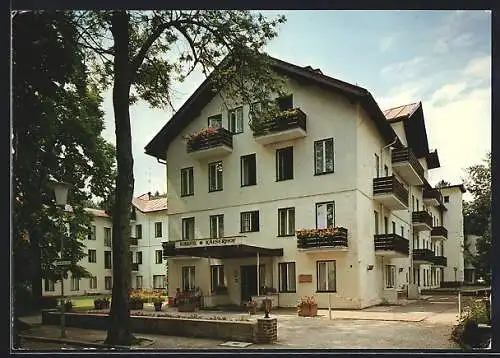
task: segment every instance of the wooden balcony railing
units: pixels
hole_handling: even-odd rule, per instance
[[[447,258],[443,256],[434,256],[432,261],[434,265],[441,266],[447,266]]]
[[[295,128],[301,128],[306,132],[306,114],[299,108],[295,108],[286,111],[287,115],[282,115],[278,114],[278,116],[274,118],[267,120],[260,126],[254,130],[254,135],[255,137],[277,132],[283,131]]]
[[[409,241],[401,236],[394,233],[389,234],[378,234],[374,235],[374,242],[376,251],[394,251],[403,254],[407,256],[409,255]]]
[[[438,206],[440,204],[442,204],[442,196],[438,189],[434,188],[428,189],[430,188],[424,188],[423,193],[423,199],[425,200],[434,199],[438,202]]]
[[[394,175],[392,176],[377,178],[373,178],[373,195],[384,194],[392,194],[398,198],[402,202],[408,207],[408,191],[403,185],[403,184],[398,181]]]
[[[213,128],[204,130],[204,134],[197,134],[196,136],[192,137],[187,140],[187,151],[188,153],[206,149],[208,149],[224,145],[233,148],[232,137],[232,133],[224,128]]]
[[[412,223],[415,224],[427,224],[427,226],[432,227],[432,218],[430,214],[428,212],[424,211],[418,211],[412,213]]]
[[[297,247],[301,249],[319,248],[326,247],[348,247],[348,237],[347,239],[348,232],[346,228],[340,227],[335,228],[315,229],[296,230],[297,242]]]
[[[447,238],[448,236],[448,232],[446,228],[442,226],[436,226],[438,227],[433,227],[431,231],[431,237],[434,236],[441,236]]]
[[[413,260],[416,261],[426,261],[432,263],[434,262],[435,255],[433,251],[429,249],[414,249],[413,252]]]
[[[392,164],[403,162],[408,162],[422,179],[424,178],[424,169],[416,157],[413,152],[409,147],[404,147],[406,148],[394,149],[392,152]]]

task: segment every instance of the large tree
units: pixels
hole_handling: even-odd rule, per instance
[[[209,77],[214,90],[236,98],[243,103],[263,102],[264,108],[268,107],[269,94],[278,91],[281,83],[272,72],[266,57],[259,52],[268,40],[276,36],[276,26],[285,20],[282,16],[272,19],[247,11],[226,11],[204,10],[182,11],[178,10],[160,11],[135,11],[118,10],[98,12],[80,12],[79,26],[81,35],[81,44],[92,55],[96,78],[104,87],[112,86],[113,107],[115,120],[117,172],[113,216],[113,285],[110,321],[106,342],[112,344],[131,344],[134,340],[130,327],[128,303],[128,293],[130,286],[130,265],[128,260],[131,206],[134,184],[129,105],[140,98],[155,107],[171,106],[171,89],[176,80],[182,81],[198,67]]]
[[[471,166],[466,169],[466,175],[465,182],[468,190],[472,195],[472,200],[464,202],[464,231],[466,235],[478,235],[479,237],[476,243],[477,256],[472,261],[476,264],[477,274],[483,276],[488,282],[491,278],[491,153],[487,153],[483,163]]]
[[[60,276],[53,263],[60,254],[61,235],[65,235],[65,246],[64,257],[72,262],[69,271],[75,276],[85,276],[87,271],[76,263],[86,255],[82,241],[87,236],[90,217],[84,212],[84,205],[91,197],[91,192],[98,197],[105,196],[111,186],[114,175],[114,147],[100,136],[103,128],[103,113],[99,108],[102,100],[96,88],[89,85],[84,60],[77,45],[77,33],[70,13],[21,11],[14,13],[12,18],[13,38],[12,72],[13,78],[13,128],[12,147],[13,169],[13,215],[14,275],[16,287],[22,286],[26,281],[30,284],[35,305],[41,296],[43,278],[58,280]],[[71,214],[65,214],[66,222],[61,221],[63,211],[55,206],[53,201],[54,195],[49,183],[50,178],[73,184],[67,199],[72,208]],[[69,234],[66,229],[68,222],[71,229]]]

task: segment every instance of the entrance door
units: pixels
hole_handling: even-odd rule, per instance
[[[251,296],[257,294],[257,265],[249,265],[240,267],[241,277],[241,301],[247,301],[251,300]]]

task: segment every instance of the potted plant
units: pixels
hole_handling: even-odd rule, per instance
[[[195,312],[195,311],[197,307],[197,297],[196,297],[191,294],[187,294],[180,297],[178,303],[178,311],[181,312]]]
[[[245,307],[248,313],[252,314],[256,314],[257,310],[257,302],[254,300],[250,300],[245,303]]]
[[[297,306],[298,310],[298,314],[299,316],[308,317],[315,317],[317,314],[317,304],[314,297],[312,296],[304,296],[306,297],[302,297]]]
[[[104,297],[102,300],[103,304],[103,308],[105,309],[109,309],[110,307],[110,297]]]
[[[144,302],[143,302],[141,297],[139,296],[130,296],[129,299],[129,309],[134,310],[143,309]]]
[[[71,300],[66,300],[68,301],[64,302],[64,306],[65,312],[71,312],[72,310],[73,305]]]
[[[103,299],[97,298],[98,299],[94,299],[94,309],[98,310],[102,310],[104,307],[104,303]]]
[[[162,305],[164,301],[164,298],[162,296],[158,295],[158,296],[153,297],[153,299],[152,299],[155,310],[157,312],[161,311]]]
[[[228,293],[227,288],[226,286],[220,285],[222,286],[217,286],[215,289],[215,294],[218,295],[226,295]]]

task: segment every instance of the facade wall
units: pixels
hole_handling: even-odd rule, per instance
[[[444,271],[444,281],[453,281],[464,282],[464,247],[463,216],[462,193],[458,187],[442,188],[441,190],[442,196],[449,196],[449,202],[444,204],[448,210],[444,213],[444,221],[448,231],[448,238],[444,243],[444,252],[448,259],[448,265]]]

